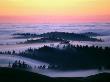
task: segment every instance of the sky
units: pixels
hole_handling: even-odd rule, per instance
[[[83,22],[109,22],[110,20],[110,0],[0,0],[0,23],[66,23]]]

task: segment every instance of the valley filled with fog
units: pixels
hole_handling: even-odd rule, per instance
[[[93,46],[91,45],[105,46],[103,47],[108,46],[110,46],[110,24],[108,23],[91,23],[89,24],[1,24],[0,27],[0,50],[16,50],[16,46],[18,51],[23,49],[23,50],[30,47],[35,48],[40,47],[44,45],[48,45],[51,43],[38,44],[36,43],[35,45],[31,44],[26,44],[28,45],[23,44],[17,45],[19,44],[15,44],[17,43],[26,41],[28,39],[22,38],[11,38],[13,37],[12,34],[19,33],[31,33],[40,34],[50,32],[62,32],[77,33],[82,33],[89,32],[98,33],[102,35],[103,36],[96,36],[96,38],[100,38],[104,40],[104,42],[95,42],[75,41],[72,42],[73,45],[86,45]]]
[[[53,33],[59,32],[57,33],[65,33],[69,34],[70,33],[72,35],[71,33],[77,33],[74,35],[76,35],[75,37],[79,36],[80,33],[82,36],[83,32],[85,34],[84,37],[89,33],[92,35],[93,34],[98,34],[94,36],[89,36],[89,38],[90,40],[82,40],[81,38],[81,42],[78,38],[78,40],[69,40],[70,42],[68,43],[74,46],[79,46],[77,45],[86,46],[96,46],[104,48],[106,47],[110,47],[110,23],[88,23],[86,24],[0,24],[0,52],[14,51],[17,53],[23,52],[24,51],[30,48],[35,49],[33,48],[37,49],[41,48],[45,46],[53,47],[55,48],[60,47],[58,48],[62,49],[64,45],[68,45],[66,44],[61,44],[61,40],[60,42],[58,37],[58,41],[51,41],[49,37],[46,42],[34,42],[33,44],[34,39],[37,40],[39,40],[37,39],[42,40],[42,37],[40,35],[44,34],[44,37],[46,33],[50,33],[51,35],[51,31]],[[85,77],[91,75],[93,75],[104,72],[110,72],[109,70],[106,70],[100,71],[97,69],[80,70],[74,71],[68,70],[70,71],[61,71],[49,69],[43,70],[39,69],[41,70],[36,69],[32,69],[28,71],[31,71],[37,73],[38,73],[52,77]],[[34,68],[34,66],[41,65],[47,65],[49,64],[38,60],[30,59],[17,56],[13,56],[3,55],[4,54],[0,55],[0,65],[3,67],[7,67],[10,61],[10,63],[12,63],[16,60],[19,60],[24,61],[30,65]],[[39,35],[40,37],[40,39],[39,38],[39,37],[24,37],[25,34],[23,33],[36,34],[34,35]],[[29,41],[30,39],[31,43],[24,43],[28,41]],[[23,37],[22,36],[18,37],[19,35],[23,35]],[[18,33],[17,37],[15,36]],[[45,38],[45,37],[43,38],[44,40]],[[88,39],[88,37],[86,38],[87,39]],[[95,41],[94,39],[95,37]]]

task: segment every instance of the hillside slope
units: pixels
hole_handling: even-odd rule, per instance
[[[108,73],[104,73],[91,76],[83,78],[60,78],[62,77],[56,78],[52,78],[42,75],[26,71],[16,69],[4,68],[0,68],[0,82],[110,82],[110,74]]]

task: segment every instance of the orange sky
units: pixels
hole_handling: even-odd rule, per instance
[[[10,23],[66,23],[83,22],[109,22],[110,20],[110,0],[0,0],[0,22],[8,23],[12,22]]]

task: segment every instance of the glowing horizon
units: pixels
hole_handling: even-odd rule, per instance
[[[30,23],[28,22],[41,23],[64,23],[81,22],[106,22],[110,21],[110,0],[4,0],[0,1],[0,22],[10,22],[14,23],[18,22],[19,23],[24,22]]]

